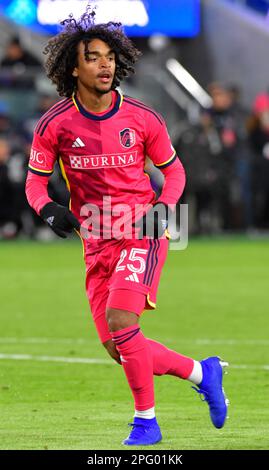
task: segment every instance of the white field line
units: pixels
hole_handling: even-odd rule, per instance
[[[55,362],[72,363],[89,364],[114,365],[114,362],[112,360],[88,358],[73,358],[56,356],[36,355],[38,356],[27,354],[10,354],[0,353],[0,360],[23,360],[27,361],[50,362]]]
[[[84,364],[90,364],[113,365],[117,364],[114,361],[110,360],[94,358],[74,358],[55,356],[44,356],[25,354],[10,354],[0,353],[0,360],[22,360],[26,361],[49,362],[77,363]],[[269,365],[250,365],[242,364],[238,365],[232,364],[228,367],[235,369],[241,369],[264,370],[269,371]]]
[[[35,337],[26,337],[22,338],[12,337],[0,337],[0,343],[3,344],[59,344],[64,344],[71,345],[88,344],[93,342],[93,341],[90,337],[89,340],[81,338],[57,338]],[[96,340],[95,338],[94,342],[98,342],[97,338]]]
[[[87,339],[81,338],[57,338],[35,337],[26,337],[22,338],[12,337],[0,337],[0,344],[56,344],[79,345],[88,345],[94,343],[99,343],[99,340],[96,338],[91,338]],[[179,338],[178,341],[180,343],[202,345],[235,345],[258,346],[269,346],[269,339],[260,340],[258,339],[209,339],[205,338],[197,339],[191,339]],[[165,342],[174,343],[178,342],[175,339],[167,338],[163,340]]]

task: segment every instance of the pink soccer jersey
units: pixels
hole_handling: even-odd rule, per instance
[[[49,176],[53,171],[54,164],[58,160],[68,188],[70,192],[72,213],[82,222],[83,218],[80,213],[82,206],[88,203],[103,207],[103,196],[110,196],[112,209],[116,204],[127,204],[133,208],[137,204],[145,204],[154,202],[155,195],[151,187],[150,181],[144,170],[145,159],[148,155],[158,168],[164,168],[170,165],[177,158],[169,137],[163,118],[153,110],[138,100],[125,96],[117,91],[112,91],[112,106],[105,112],[98,114],[89,113],[75,97],[64,99],[52,107],[40,120],[35,129],[29,164],[29,170],[38,175]]]

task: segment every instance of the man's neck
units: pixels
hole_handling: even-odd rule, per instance
[[[82,104],[85,109],[93,113],[101,113],[110,107],[112,102],[112,91],[109,92],[104,94],[92,93],[86,92],[83,90],[78,90],[77,92],[77,96],[81,104]]]

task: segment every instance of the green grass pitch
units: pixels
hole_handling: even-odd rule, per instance
[[[126,423],[133,421],[133,402],[121,367],[114,364],[98,341],[92,321],[84,289],[84,268],[80,242],[72,241],[45,244],[17,241],[0,243],[0,449],[126,449],[120,444],[130,431]],[[160,284],[157,311],[143,314],[141,324],[146,335],[164,343],[169,347],[199,360],[210,355],[219,355],[230,364],[225,380],[225,390],[230,400],[229,419],[223,429],[217,430],[211,425],[207,404],[200,401],[189,382],[167,376],[155,378],[156,406],[157,415],[163,434],[163,441],[153,449],[268,449],[269,437],[269,411],[268,402],[269,380],[268,296],[269,244],[267,240],[248,240],[241,237],[228,240],[192,240],[185,252],[170,251]],[[82,362],[82,358],[101,360],[94,362]]]

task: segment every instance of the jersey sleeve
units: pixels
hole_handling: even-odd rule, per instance
[[[25,189],[27,199],[29,204],[37,213],[39,215],[41,210],[47,203],[52,202],[52,199],[49,197],[47,188],[49,180],[49,176],[44,177],[45,174],[42,174],[42,176],[28,172]]]
[[[169,205],[170,208],[173,209],[180,198],[183,192],[185,185],[186,181],[186,177],[184,168],[181,162],[178,157],[173,163],[167,167],[161,169],[165,179],[161,194],[157,202],[162,202],[165,204]]]
[[[54,136],[54,132],[48,127],[45,133],[41,136],[38,132],[38,124],[33,134],[34,135],[31,150],[28,166],[29,171],[35,174],[42,176],[49,176],[53,173],[54,165],[57,159],[58,154],[56,137]]]
[[[173,148],[165,123],[162,117],[158,114],[154,112],[155,113],[147,113],[146,118],[146,128],[145,149],[146,153],[150,158],[155,166],[160,169],[165,168],[174,162],[177,158],[175,149]]]

